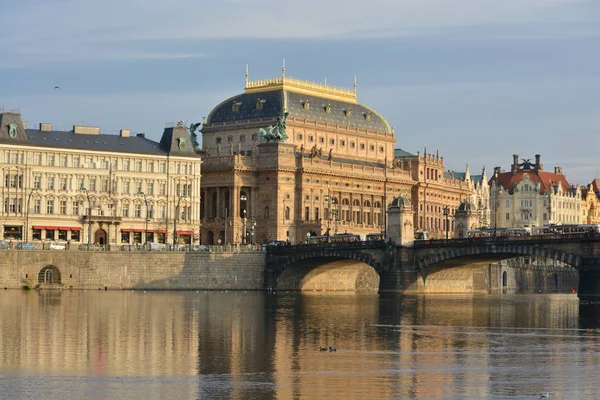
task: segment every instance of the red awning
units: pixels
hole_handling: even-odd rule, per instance
[[[81,227],[71,227],[71,229],[70,227],[71,231],[80,231],[82,230]]]
[[[177,234],[180,235],[193,235],[193,231],[177,231]]]
[[[146,231],[149,233],[153,233],[156,231],[154,230],[150,229]]]
[[[158,233],[162,233],[166,234],[166,230],[157,230],[154,232]]]
[[[133,229],[133,232],[139,233],[143,233],[145,231],[142,229]]]
[[[58,230],[71,230],[71,228],[69,227],[58,227]]]
[[[57,227],[55,226],[46,226],[45,229],[48,230],[57,230]]]
[[[121,229],[122,232],[131,232],[134,230],[132,229]]]
[[[43,226],[32,226],[32,229],[37,229],[42,230],[40,229],[45,229],[45,227]]]

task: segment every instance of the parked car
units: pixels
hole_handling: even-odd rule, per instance
[[[16,245],[17,249],[24,250],[36,250],[38,247],[34,244],[25,242],[21,242]]]
[[[52,250],[65,250],[66,248],[66,244],[61,242],[52,242],[47,245],[47,249]]]
[[[153,242],[149,242],[144,245],[146,250],[153,251],[164,251],[168,248],[167,247],[164,243]]]
[[[0,249],[11,249],[12,247],[10,243],[5,241],[6,240],[0,240]]]
[[[190,249],[190,251],[210,251],[210,250],[207,246],[203,245],[192,245]]]
[[[285,241],[275,240],[277,241],[271,241],[265,244],[262,244],[261,247],[265,251],[267,247],[276,246],[274,247],[282,246],[286,246],[288,243]]]
[[[106,248],[102,245],[96,244],[92,244],[89,246],[89,250],[92,251],[104,251],[105,249]],[[86,251],[88,250],[88,246],[87,243],[83,243],[78,246],[78,250],[82,250]]]

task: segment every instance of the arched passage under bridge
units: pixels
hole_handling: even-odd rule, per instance
[[[375,292],[379,291],[380,276],[373,267],[360,260],[334,257],[317,257],[293,262],[283,270],[277,279],[277,290],[323,291],[371,291]]]

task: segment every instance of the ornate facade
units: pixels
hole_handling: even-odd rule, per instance
[[[51,124],[40,124],[39,129],[28,129],[18,113],[5,112],[0,115],[0,163],[2,170],[2,211],[1,236],[6,240],[23,240],[36,242],[60,240],[82,243],[90,242],[100,244],[145,243],[144,231],[148,241],[171,243],[176,236],[179,243],[190,243],[199,233],[200,193],[200,159],[192,145],[188,129],[182,123],[166,128],[160,142],[149,140],[142,134],[131,136],[129,131],[123,129],[119,135],[104,135],[98,127],[76,126],[70,131],[53,130]]]
[[[387,206],[399,192],[411,193],[412,181],[411,172],[394,165],[394,132],[382,115],[357,101],[356,90],[348,90],[286,77],[284,70],[280,78],[251,82],[246,74],[245,92],[227,99],[212,110],[206,119],[202,129],[205,158],[203,165],[202,188],[203,205],[202,216],[202,243],[260,243],[275,240],[288,240],[293,243],[305,242],[307,234],[350,233],[363,235],[385,231]],[[285,139],[266,142],[276,130],[284,120]]]
[[[488,206],[489,192],[484,169],[482,175],[471,175],[468,165],[463,173],[445,170],[444,159],[438,154],[428,154],[426,147],[422,156],[419,152],[415,155],[398,148],[395,153],[395,163],[400,168],[408,172],[413,180],[411,195],[412,209],[414,213],[414,220],[415,230],[427,231],[431,238],[439,239],[447,237],[453,238],[455,230],[455,221],[454,217],[461,202],[469,199],[476,207],[477,218],[476,227],[488,226],[489,220],[489,210]]]
[[[554,224],[582,224],[582,197],[580,188],[569,184],[560,167],[555,167],[554,173],[544,171],[540,155],[535,155],[535,164],[526,159],[519,163],[518,155],[514,154],[510,172],[501,172],[500,167],[496,167],[493,176],[490,180],[490,200],[493,226],[500,228],[540,226]]]
[[[582,195],[582,223],[587,224],[600,224],[600,179],[594,179],[588,186],[581,189]]]

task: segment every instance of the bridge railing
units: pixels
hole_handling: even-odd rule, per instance
[[[470,245],[499,244],[520,242],[530,244],[536,244],[560,241],[561,242],[569,242],[596,241],[600,240],[600,233],[574,233],[572,234],[548,235],[503,236],[489,237],[461,238],[451,239],[446,240],[442,239],[422,240],[414,242],[414,247],[432,247]]]
[[[286,245],[274,246],[266,246],[267,253],[273,253],[277,254],[282,253],[289,253],[308,250],[331,249],[358,250],[380,248],[385,248],[385,241],[381,240],[374,241],[367,241],[345,242],[333,242],[329,243],[325,242],[312,244]]]

